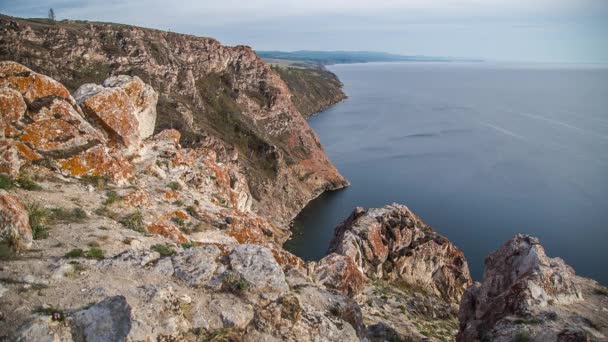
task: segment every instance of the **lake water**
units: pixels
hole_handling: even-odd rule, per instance
[[[599,66],[559,65],[513,65],[486,63],[371,63],[367,64],[335,65],[329,68],[344,82],[349,99],[310,119],[309,123],[319,136],[330,158],[352,185],[347,189],[325,194],[308,205],[294,222],[294,237],[284,245],[287,249],[306,260],[317,260],[324,256],[336,225],[348,216],[355,206],[380,207],[393,201],[407,205],[428,224],[455,243],[466,254],[474,279],[482,279],[484,257],[518,232],[539,236],[549,256],[560,256],[580,274],[608,284],[608,115],[608,68]]]

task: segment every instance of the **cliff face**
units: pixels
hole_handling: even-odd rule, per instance
[[[317,138],[292,102],[288,87],[250,48],[245,46],[227,47],[212,39],[115,24],[93,23],[68,21],[53,23],[17,19],[2,16],[0,20],[0,59],[17,61],[66,84],[71,91],[83,83],[100,83],[109,76],[122,74],[137,76],[159,92],[155,132],[172,127],[181,132],[181,143],[186,146],[205,146],[213,148],[222,162],[238,158],[253,197],[253,207],[256,212],[280,224],[284,225],[310,200],[324,191],[345,187],[347,183],[328,159]]]
[[[346,95],[342,89],[342,84],[336,75],[320,66],[319,68],[305,67],[294,67],[277,65],[272,68],[285,82],[292,94],[292,100],[299,111],[307,118],[314,115],[335,104],[345,99]]]

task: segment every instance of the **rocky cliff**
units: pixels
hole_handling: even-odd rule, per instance
[[[517,235],[485,259],[485,269],[483,281],[468,288],[463,298],[459,313],[460,329],[457,340],[462,341],[606,341],[608,337],[608,290],[593,280],[576,276],[574,270],[561,259],[547,257],[543,248],[538,239],[524,235]]]
[[[322,66],[313,67],[311,66],[306,67],[286,66],[278,64],[272,68],[286,83],[292,95],[292,100],[299,111],[307,118],[312,116],[345,99],[346,95],[342,89],[342,84],[335,74],[327,70]]]
[[[252,194],[252,206],[256,212],[281,225],[286,225],[306,203],[324,191],[345,187],[347,183],[328,159],[316,136],[292,102],[288,86],[247,46],[227,47],[212,39],[115,24],[74,21],[50,22],[43,20],[26,20],[0,16],[0,60],[14,60],[64,83],[71,92],[84,83],[101,84],[107,77],[124,74],[138,77],[158,92],[158,105],[154,133],[170,128],[177,129],[181,134],[180,142],[185,146],[206,146],[214,149],[220,162],[230,162],[238,157],[240,167]]]

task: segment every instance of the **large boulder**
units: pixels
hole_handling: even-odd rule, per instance
[[[158,98],[158,93],[149,85],[145,83],[137,76],[120,75],[108,78],[103,83],[103,87],[121,88],[126,92],[130,99],[135,110],[135,116],[138,122],[140,138],[144,139],[152,136],[154,132],[157,114],[156,109]]]
[[[280,266],[274,258],[272,252],[267,248],[259,245],[249,244],[243,244],[236,247],[229,256],[230,263],[232,270],[236,272],[250,285],[249,290],[253,293],[263,294],[269,298],[273,298],[290,290],[285,280],[285,276]]]
[[[6,241],[17,249],[26,249],[32,246],[32,233],[29,221],[27,209],[25,207],[17,198],[8,194],[5,190],[0,190],[0,241]]]
[[[115,296],[107,298],[100,302],[86,309],[76,312],[70,319],[73,337],[76,342],[89,342],[126,341],[128,335],[131,329],[131,309],[124,296]]]
[[[339,290],[343,293],[351,296],[355,295],[362,290],[366,280],[365,276],[359,269],[353,260],[349,257],[333,253],[324,258],[316,264],[315,271],[315,275],[319,283],[327,287]]]
[[[185,281],[190,286],[201,286],[211,279],[218,267],[216,260],[221,254],[219,248],[214,245],[205,245],[203,246],[190,248],[180,253],[173,257],[174,273],[175,276]]]
[[[81,109],[65,87],[59,83],[43,75],[38,74],[24,66],[10,61],[2,61],[0,65],[0,135],[0,172],[16,176],[23,165],[43,159],[55,160],[63,173],[73,176],[108,176],[119,183],[124,183],[133,177],[132,166],[127,162],[123,153],[116,151],[109,145],[107,136],[114,139],[113,131],[105,123],[99,130],[86,120]],[[99,111],[115,119],[119,127],[128,127],[134,114],[110,109],[116,103],[109,100],[104,103],[95,103]],[[130,103],[128,95],[124,94],[125,101]],[[96,92],[88,90],[88,94]]]
[[[365,210],[359,207],[342,223],[336,229],[334,238],[330,244],[329,253],[336,253],[351,258],[355,264],[368,278],[407,283],[411,287],[441,297],[447,301],[457,303],[468,285],[472,283],[465,255],[446,238],[436,232],[422,221],[406,207],[397,203],[382,208]],[[320,265],[330,262],[322,260]],[[325,258],[335,258],[330,255]]]
[[[527,235],[516,235],[499,249],[488,256],[485,261],[485,269],[483,281],[475,284],[468,289],[463,297],[459,312],[460,330],[458,334],[458,341],[512,341],[526,337],[530,340],[541,341],[587,341],[594,338],[606,338],[606,334],[608,319],[600,313],[608,301],[597,294],[589,286],[599,286],[590,281],[576,276],[573,269],[558,258],[548,258],[538,239]],[[583,298],[583,288],[587,288],[591,298]]]
[[[111,77],[105,80],[102,86],[93,84],[84,84],[74,92],[75,99],[82,107],[85,113],[104,130],[111,142],[119,146],[123,146],[132,150],[138,147],[142,139],[149,137],[153,134],[156,120],[156,106],[159,95],[139,78],[125,75]]]

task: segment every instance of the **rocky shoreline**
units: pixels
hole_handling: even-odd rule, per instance
[[[163,87],[177,83],[149,83],[141,76],[120,74],[137,55],[105,58],[118,63],[109,77],[69,89],[50,77],[10,60],[0,63],[0,341],[531,341],[604,341],[608,335],[608,289],[593,280],[580,277],[559,258],[550,259],[536,238],[517,234],[486,259],[484,280],[473,283],[464,253],[400,203],[373,209],[356,208],[336,229],[326,257],[317,262],[305,262],[281,247],[291,233],[283,222],[318,193],[345,185],[291,100],[284,82],[245,48],[228,49],[206,39],[181,37],[188,55],[204,56],[205,70],[233,65],[231,85],[249,128],[265,129],[254,136],[279,145],[258,145],[270,159],[253,159],[247,149],[230,147],[220,134],[194,143],[184,137],[194,132],[189,129],[178,130],[158,124],[169,114],[162,107],[164,95],[184,96],[187,86],[171,91]],[[18,40],[34,40],[46,32],[53,41],[68,43],[81,35],[61,26],[55,28],[2,19],[3,38],[0,44],[4,56],[17,55],[42,69],[51,69],[42,53]],[[128,42],[137,42],[137,35],[164,35],[136,28],[91,24],[89,42],[76,44],[85,54],[97,51],[96,41],[101,35],[129,32]],[[262,178],[250,168],[264,169],[260,161],[275,160],[275,173]],[[258,93],[246,93],[256,83],[272,102],[264,106],[254,103]],[[158,56],[138,63],[159,71]],[[165,72],[182,67],[179,55]],[[200,43],[208,44],[203,53],[191,50]],[[208,99],[199,104],[201,110],[214,102]]]

